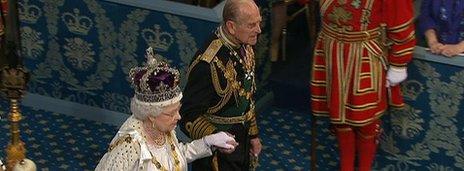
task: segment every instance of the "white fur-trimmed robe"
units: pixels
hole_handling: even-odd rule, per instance
[[[146,135],[142,128],[142,122],[133,116],[132,116],[127,119],[111,142],[111,144],[116,144],[116,142],[123,138],[122,142],[106,153],[100,161],[95,170],[98,171],[124,171],[128,170],[137,171],[141,171],[157,169],[152,162],[152,158],[154,157],[160,162],[163,167],[169,167],[167,161],[164,162],[158,158],[168,155],[171,159],[172,157],[169,150],[163,154],[159,154],[153,153],[154,156],[150,154],[149,148],[146,142]],[[212,155],[212,151],[205,143],[202,139],[196,140],[189,143],[179,143],[174,130],[170,132],[176,147],[176,151],[180,164],[181,170],[187,171],[187,163],[188,163],[194,160]],[[126,141],[128,136],[130,136],[130,141]],[[174,168],[167,168],[168,170],[172,170]]]

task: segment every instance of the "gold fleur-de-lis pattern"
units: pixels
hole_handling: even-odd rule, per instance
[[[63,48],[65,49],[64,55],[69,63],[71,63],[72,67],[76,68],[75,69],[84,71],[90,68],[95,62],[95,53],[93,50],[93,45],[80,38],[65,38],[65,42],[66,42]]]
[[[23,43],[21,50],[23,56],[34,59],[38,58],[38,57],[43,55],[44,49],[44,41],[41,37],[42,33],[38,32],[32,28],[27,26],[23,26],[20,31],[22,39],[26,41],[21,42]]]

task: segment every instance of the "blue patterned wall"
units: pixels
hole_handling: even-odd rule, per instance
[[[408,104],[404,110],[400,111],[394,111],[389,115],[384,118],[386,128],[381,143],[382,152],[378,156],[380,161],[387,161],[385,162],[379,162],[379,168],[384,168],[381,170],[462,170],[464,166],[464,126],[460,123],[464,122],[464,106],[463,102],[464,88],[464,67],[433,62],[416,59],[408,66],[409,76],[407,81],[403,85],[403,91]],[[446,58],[441,56],[433,56],[436,58]]]
[[[184,74],[192,57],[196,51],[210,35],[219,23],[177,15],[99,0],[84,0],[80,1],[62,0],[47,0],[41,1],[23,0],[19,2],[20,10],[22,45],[22,52],[25,59],[25,64],[32,74],[32,78],[29,84],[29,92],[125,113],[129,113],[129,103],[132,92],[126,78],[129,69],[136,65],[141,65],[144,60],[144,50],[150,45],[154,47],[157,55],[167,60]],[[267,37],[262,35],[259,46],[267,46]],[[257,55],[264,55],[265,50],[258,51]],[[264,62],[260,59],[259,64]]]
[[[169,61],[180,69],[184,70],[201,42],[207,37],[216,24],[185,17],[162,13],[101,1],[90,0],[76,1],[55,0],[39,1],[23,0],[20,5],[26,10],[21,12],[23,56],[27,59],[25,64],[32,74],[32,79],[29,85],[29,92],[36,93],[62,99],[121,112],[128,113],[128,104],[132,93],[126,78],[129,69],[136,65],[141,65],[144,59],[144,51],[148,45],[154,46],[157,54]],[[38,10],[37,15],[32,15],[32,9]]]

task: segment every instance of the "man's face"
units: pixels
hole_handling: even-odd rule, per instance
[[[262,19],[259,10],[256,6],[244,6],[244,8],[238,17],[238,21],[228,21],[231,22],[232,28],[229,28],[230,33],[241,43],[250,45],[254,45],[256,44],[258,35],[261,33],[260,25]]]

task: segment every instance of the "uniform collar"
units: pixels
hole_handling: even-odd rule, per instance
[[[241,46],[241,44],[237,43],[236,39],[225,30],[227,28],[224,28],[221,24],[218,29],[218,37],[223,40],[224,43],[235,49],[239,49]]]

